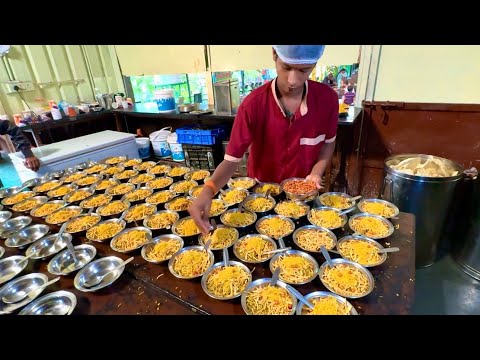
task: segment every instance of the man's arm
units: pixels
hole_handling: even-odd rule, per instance
[[[2,120],[0,124],[0,135],[9,135],[11,139],[17,150],[20,150],[26,158],[33,157],[33,154],[30,148],[31,146],[29,140],[25,137],[20,128],[6,120]]]

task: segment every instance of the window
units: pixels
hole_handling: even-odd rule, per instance
[[[261,70],[244,70],[236,71],[220,72],[216,72],[212,73],[212,77],[213,83],[220,81],[226,80],[230,80],[237,79],[239,84],[240,90],[240,96],[244,97],[250,93],[254,89],[261,86],[267,82],[273,79],[277,76],[275,69],[265,69]]]

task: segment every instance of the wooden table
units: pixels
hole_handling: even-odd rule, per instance
[[[93,293],[83,293],[74,288],[73,279],[75,274],[63,277],[60,281],[45,289],[41,295],[62,289],[73,292],[77,296],[78,304],[73,314],[204,314],[224,315],[231,314],[244,315],[239,298],[229,301],[221,301],[210,298],[201,290],[200,279],[188,280],[180,280],[171,275],[166,264],[153,264],[145,261],[140,255],[140,250],[128,254],[118,253],[112,250],[107,243],[88,242],[97,248],[97,257],[115,255],[125,260],[131,256],[135,256],[134,260],[126,266],[124,273],[110,286]],[[363,298],[350,301],[360,314],[370,315],[391,314],[408,314],[414,302],[415,256],[414,215],[400,212],[399,220],[393,220],[393,224],[398,226],[393,235],[380,243],[386,246],[398,246],[400,251],[389,255],[386,263],[370,269],[375,279],[375,287],[371,294]],[[47,273],[46,268],[49,260],[30,260],[28,266],[19,276],[32,272],[43,272],[52,280],[53,275]],[[311,283],[296,287],[303,295],[318,290],[326,290],[317,276]],[[267,263],[256,266],[252,274],[254,279],[271,276]],[[24,250],[6,248],[6,253],[3,257],[19,254],[24,254]],[[88,241],[83,237],[74,236],[74,246]],[[321,255],[313,255],[320,265],[325,261]],[[215,251],[215,262],[221,261],[221,252]],[[290,237],[285,238],[286,245],[295,247]],[[50,225],[51,233],[57,233],[59,227]],[[340,238],[344,232],[340,231],[335,234]],[[43,223],[37,218],[33,218],[35,223]],[[230,248],[230,259],[235,258]],[[246,264],[252,271],[254,266]],[[185,246],[193,243],[186,242]]]

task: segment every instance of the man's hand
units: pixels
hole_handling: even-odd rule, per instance
[[[202,234],[207,235],[210,229],[209,217],[213,194],[210,188],[205,186],[197,199],[195,199],[191,206],[188,209],[188,211],[195,223],[202,233]]]
[[[27,168],[33,171],[37,171],[40,167],[40,163],[39,159],[34,156],[33,156],[26,158],[24,163]]]
[[[313,174],[311,174],[307,176],[306,179],[315,182],[317,189],[322,189],[321,178],[321,176]]]

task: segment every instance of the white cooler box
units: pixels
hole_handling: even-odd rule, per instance
[[[93,134],[79,137],[34,148],[32,150],[35,156],[40,159],[41,167],[38,172],[34,172],[28,169],[24,166],[24,156],[20,151],[9,155],[12,161],[22,182],[41,176],[48,172],[52,172],[65,169],[86,161],[98,161],[113,156],[127,156],[130,158],[139,158],[138,147],[133,134],[107,130]]]

